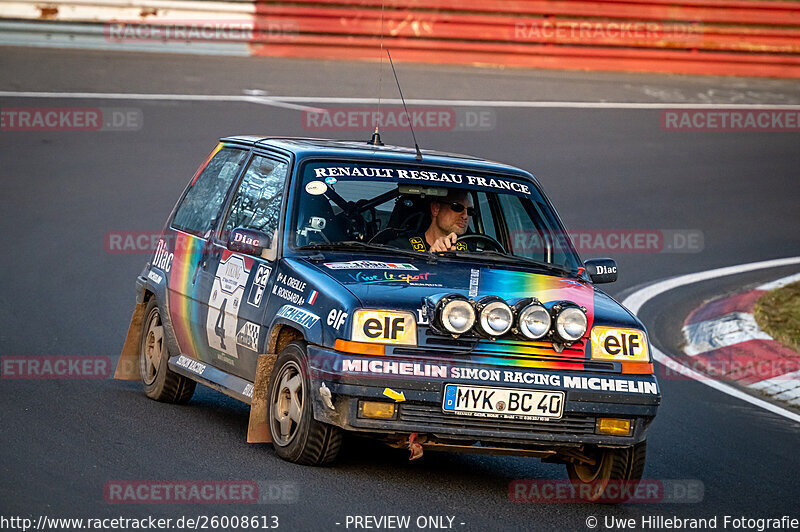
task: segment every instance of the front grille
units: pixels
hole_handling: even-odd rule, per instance
[[[531,432],[555,434],[595,434],[595,418],[591,416],[580,415],[565,413],[562,419],[548,422],[488,418],[478,418],[444,413],[438,407],[412,404],[401,404],[399,411],[399,421],[411,423],[424,428],[424,430],[433,432],[437,430],[458,429],[494,431],[501,429],[509,431]]]
[[[500,339],[492,341],[475,337],[463,336],[459,338],[438,335],[427,327],[419,337],[419,347],[397,347],[393,349],[394,354],[410,356],[417,356],[427,354],[436,357],[459,359],[474,356],[501,359],[513,359],[544,362],[563,362],[571,364],[583,364],[583,369],[602,371],[613,371],[613,364],[587,360],[585,353],[586,346],[584,340],[576,342],[559,353],[554,352],[552,342],[542,341],[526,341],[515,339]]]
[[[498,345],[505,345],[511,347],[521,347],[533,351],[540,349],[548,351],[552,349],[552,342],[509,339],[500,339],[493,342],[488,342],[484,339],[463,336],[457,339],[449,336],[444,336],[438,335],[430,329],[426,329],[425,334],[421,335],[421,345],[432,347],[445,347],[449,349],[457,348],[467,350],[474,350],[480,352],[484,351],[493,344]],[[568,357],[584,358],[585,344],[583,338],[564,349],[563,356]]]

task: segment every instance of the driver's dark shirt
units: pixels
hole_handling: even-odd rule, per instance
[[[404,234],[386,244],[401,249],[408,249],[416,251],[426,252],[429,251],[429,247],[425,238],[424,234],[420,235],[414,234]],[[457,241],[454,247],[455,250],[462,251],[468,251],[469,249],[466,243]]]

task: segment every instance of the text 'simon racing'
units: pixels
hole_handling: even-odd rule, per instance
[[[642,477],[646,433],[661,400],[643,323],[595,285],[617,279],[615,261],[600,258],[581,263],[547,197],[531,174],[516,168],[470,157],[427,152],[355,142],[284,138],[234,137],[223,139],[194,176],[165,223],[162,240],[137,281],[137,305],[117,371],[117,378],[142,379],[147,396],[165,402],[188,402],[198,381],[251,405],[248,442],[272,442],[279,457],[303,464],[326,464],[335,460],[346,430],[410,449],[413,459],[429,449],[526,455],[566,464],[568,475],[593,499],[600,499],[610,481],[632,486]]]

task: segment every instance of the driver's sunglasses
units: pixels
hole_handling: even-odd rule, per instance
[[[471,217],[475,216],[476,212],[474,207],[466,207],[463,204],[456,202],[445,202],[444,204],[448,206],[453,212],[457,213],[461,213],[466,208],[467,210],[467,215]]]

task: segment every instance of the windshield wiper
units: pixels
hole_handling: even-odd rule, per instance
[[[558,274],[575,277],[573,273],[568,270],[559,267],[552,264],[542,262],[526,257],[517,256],[492,250],[474,251],[467,251],[449,250],[438,253],[447,256],[451,256],[475,259],[488,259],[486,258],[500,259],[500,262],[515,263],[520,262],[533,265],[537,267],[543,268]]]
[[[414,258],[421,258],[431,262],[436,262],[437,258],[433,255],[428,253],[410,250],[406,250],[381,244],[373,244],[352,240],[346,241],[310,244],[296,248],[299,250],[358,250],[379,252],[391,254],[397,254]]]

